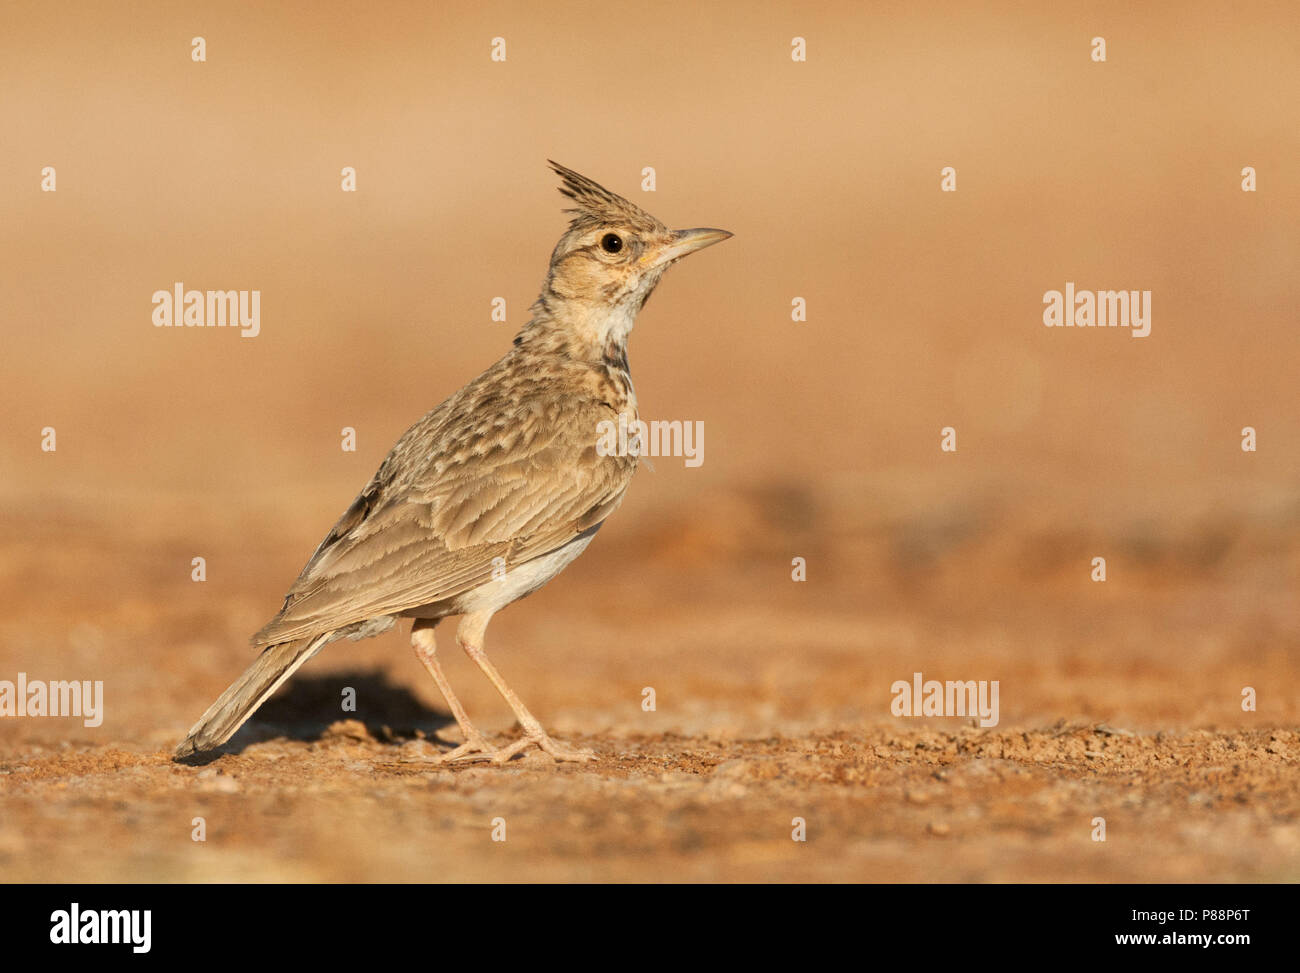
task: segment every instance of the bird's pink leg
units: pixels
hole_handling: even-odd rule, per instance
[[[413,625],[411,635],[412,646],[417,657],[431,675],[445,699],[465,738],[465,742],[451,751],[438,757],[440,762],[450,762],[463,759],[473,759],[477,756],[484,760],[499,753],[498,749],[487,741],[471,723],[462,705],[454,693],[436,657],[436,644],[434,630],[437,622],[418,618]]]
[[[502,764],[529,747],[534,746],[551,755],[555,760],[580,762],[595,759],[595,752],[567,748],[550,738],[541,725],[507,684],[483,651],[483,637],[492,612],[480,612],[464,616],[458,630],[457,639],[463,649],[488,678],[510,706],[524,731],[524,736],[519,740],[496,751],[491,758],[494,763]]]

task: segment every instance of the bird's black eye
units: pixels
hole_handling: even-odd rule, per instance
[[[608,253],[614,254],[620,252],[624,245],[621,237],[613,233],[607,233],[602,238],[600,242],[602,248]]]

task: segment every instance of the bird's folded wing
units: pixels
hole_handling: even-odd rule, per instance
[[[378,473],[326,537],[289,592],[278,616],[252,638],[255,645],[265,645],[314,634],[455,597],[491,580],[495,559],[502,557],[506,570],[555,550],[606,517],[618,505],[635,470],[635,457],[598,455],[598,422],[613,417],[612,409],[597,402],[556,404],[553,400],[543,408],[513,403],[507,428],[488,422],[485,435],[482,413],[475,418],[476,430],[459,430],[454,416],[422,430],[419,424],[404,436]]]

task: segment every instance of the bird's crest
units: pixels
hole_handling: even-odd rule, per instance
[[[570,229],[580,229],[602,223],[623,223],[648,231],[663,230],[663,225],[652,216],[628,200],[606,189],[594,181],[549,159],[550,167],[562,178],[560,192],[574,201],[577,205],[564,211],[573,214]]]

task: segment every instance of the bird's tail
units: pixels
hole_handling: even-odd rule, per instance
[[[186,738],[174,751],[175,758],[184,758],[213,748],[227,741],[268,698],[328,641],[330,633],[294,640],[268,646],[235,682],[228,687],[190,730]]]

